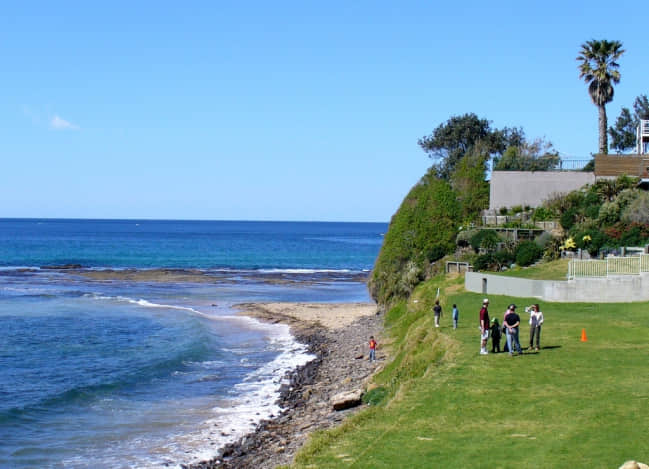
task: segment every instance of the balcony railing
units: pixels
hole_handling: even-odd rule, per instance
[[[649,120],[641,120],[640,123],[640,135],[643,136],[649,136]]]
[[[586,159],[560,159],[558,167],[553,169],[555,171],[564,171],[568,170],[569,171],[582,170],[593,158]]]

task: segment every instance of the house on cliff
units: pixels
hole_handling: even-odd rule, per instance
[[[637,130],[636,153],[619,155],[613,154],[599,154],[594,156],[594,171],[586,171],[582,170],[590,160],[563,160],[559,168],[549,171],[495,171],[491,172],[489,210],[493,211],[505,207],[511,207],[517,205],[535,207],[539,206],[543,201],[556,194],[567,193],[602,178],[615,178],[622,175],[626,175],[640,177],[644,187],[649,187],[649,120],[642,120]]]

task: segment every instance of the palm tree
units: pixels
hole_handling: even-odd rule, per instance
[[[599,153],[604,154],[608,153],[606,104],[612,101],[614,93],[613,84],[618,84],[620,79],[619,65],[617,61],[624,52],[621,41],[595,40],[590,40],[581,45],[581,49],[577,58],[580,73],[579,78],[583,78],[588,85],[588,90],[592,100],[599,110]]]

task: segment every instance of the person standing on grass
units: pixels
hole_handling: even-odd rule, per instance
[[[456,305],[457,304],[453,304],[452,314],[453,324],[453,329],[457,329],[458,322],[459,316],[459,311]]]
[[[480,320],[481,344],[480,354],[484,355],[488,354],[487,347],[487,343],[489,336],[489,332],[490,324],[488,310],[489,300],[485,298],[483,301],[482,307],[479,314]]]
[[[544,321],[543,313],[541,312],[538,304],[535,304],[530,307],[530,312],[531,314],[529,322],[530,326],[530,330],[529,349],[532,349],[535,336],[536,336],[536,344],[535,351],[539,351],[540,347],[540,343],[541,327]]]
[[[516,305],[512,303],[509,307],[505,317],[506,335],[508,348],[510,357],[513,354],[514,346],[519,355],[523,353],[519,341],[519,332],[520,318],[516,311]]]
[[[503,352],[508,352],[510,351],[507,340],[506,341],[507,326],[505,320],[510,311],[508,307],[504,313],[503,318],[503,320],[501,332],[501,340],[504,336],[505,339],[503,348]]]
[[[435,327],[439,327],[439,321],[442,314],[442,308],[439,303],[439,300],[435,300],[435,304],[433,308],[434,313]]]
[[[493,318],[491,327],[490,332],[492,343],[492,348],[491,353],[500,353],[501,327],[499,323],[497,318]]]
[[[370,348],[369,355],[369,361],[373,363],[376,359],[375,351],[376,352],[377,343],[374,338],[374,336],[370,336],[369,345],[369,350]]]

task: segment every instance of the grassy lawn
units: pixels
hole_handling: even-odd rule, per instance
[[[559,260],[543,263],[535,266],[523,268],[519,267],[502,272],[487,272],[498,275],[521,278],[540,280],[567,280],[568,267],[569,259],[561,259]]]
[[[298,456],[295,468],[435,468],[458,467],[525,468],[616,468],[629,458],[649,462],[649,420],[647,414],[649,399],[649,374],[647,370],[649,351],[649,312],[647,303],[615,304],[564,304],[540,303],[546,319],[542,332],[540,352],[511,357],[506,353],[479,356],[478,312],[483,296],[462,291],[460,280],[437,279],[420,286],[409,301],[391,310],[386,318],[394,358],[376,378],[376,383],[388,390],[388,397],[378,405],[369,407],[333,431],[316,434]],[[501,321],[506,305],[515,301],[525,325],[529,316],[522,307],[537,300],[491,296],[490,313]],[[442,288],[442,303],[445,309],[440,330],[433,327],[431,304],[438,286]],[[460,328],[452,330],[450,312],[452,303],[457,303],[460,311]],[[521,344],[526,347],[528,339],[528,327],[521,327]],[[588,342],[580,342],[582,327],[586,330]]]

